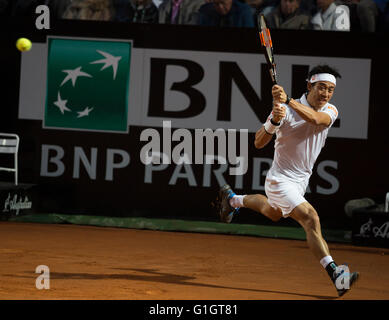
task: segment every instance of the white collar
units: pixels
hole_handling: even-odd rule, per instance
[[[315,110],[316,110],[316,109],[311,106],[307,100],[305,92],[301,97],[300,99],[300,103],[304,105],[308,106]],[[324,106],[317,110],[317,111],[319,111],[326,107],[328,105],[328,101]]]

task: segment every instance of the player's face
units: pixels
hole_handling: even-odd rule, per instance
[[[316,108],[320,108],[324,106],[327,102],[329,102],[333,95],[335,89],[335,85],[332,83],[328,81],[319,81],[314,84],[308,83],[308,91],[309,89],[308,98],[309,102],[312,106]]]

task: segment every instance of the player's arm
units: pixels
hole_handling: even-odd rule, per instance
[[[285,117],[286,113],[285,107],[277,103],[275,103],[273,107],[272,115],[268,118],[265,124],[256,132],[254,144],[257,149],[260,149],[266,146],[271,140],[275,132],[281,124],[281,120]]]
[[[328,114],[323,112],[317,111],[311,108],[300,103],[293,99],[290,99],[290,101],[288,105],[298,113],[305,121],[310,122],[316,125],[322,125],[329,126],[331,123],[331,118]]]
[[[323,112],[319,112],[311,108],[300,103],[293,99],[290,99],[288,105],[293,109],[306,121],[312,123],[316,125],[322,125],[329,126],[331,123],[331,118],[328,114]],[[273,85],[272,91],[273,99],[276,99],[285,103],[287,99],[287,96],[282,87],[278,85]]]
[[[266,146],[271,140],[273,136],[273,135],[266,132],[264,128],[264,126],[263,126],[256,132],[255,136],[255,140],[254,144],[257,149],[260,149]]]

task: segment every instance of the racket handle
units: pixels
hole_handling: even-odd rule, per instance
[[[277,80],[275,70],[272,68],[269,69],[270,74],[273,84],[273,85],[277,84]]]

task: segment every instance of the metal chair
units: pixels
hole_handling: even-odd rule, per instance
[[[10,168],[11,167],[0,167],[0,171],[3,171],[14,172],[15,178],[15,185],[18,185],[18,156],[19,140],[20,142],[19,136],[15,134],[1,133],[0,134],[0,153],[13,154],[14,154],[14,166]]]

